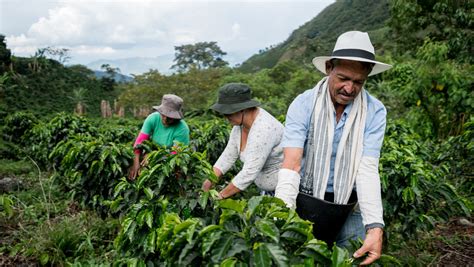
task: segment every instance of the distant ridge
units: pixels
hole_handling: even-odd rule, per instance
[[[114,68],[119,68],[121,73],[128,76],[132,74],[138,75],[147,72],[152,69],[155,70],[159,70],[161,74],[166,74],[171,73],[170,67],[174,58],[173,54],[164,55],[155,57],[137,57],[107,60],[104,59],[91,62],[86,65],[89,69],[100,70],[102,64],[108,64]]]
[[[120,83],[125,83],[133,81],[133,77],[121,74],[122,73],[116,73],[114,77],[115,82]],[[104,77],[108,77],[110,76],[107,72],[98,70],[95,70],[94,73],[95,77],[99,79]]]
[[[379,45],[382,41],[382,36],[384,24],[389,17],[389,5],[388,0],[373,1],[371,0],[339,0],[326,8],[314,18],[298,28],[283,42],[265,51],[254,55],[242,63],[238,69],[244,72],[254,72],[266,68],[271,68],[280,62],[287,60],[292,60],[304,64],[310,64],[313,57],[317,55],[325,55],[330,53],[338,35],[346,31],[352,30],[369,31],[373,42]]]

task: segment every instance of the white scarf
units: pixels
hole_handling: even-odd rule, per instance
[[[328,87],[328,78],[326,77],[319,82],[314,89],[315,91],[315,102],[311,120],[308,141],[308,143],[305,148],[305,167],[304,174],[301,180],[300,191],[311,194],[317,198],[324,199],[330,172],[330,163],[335,125],[335,110]],[[362,155],[365,125],[367,110],[367,101],[364,88],[354,100],[351,110],[346,120],[341,138],[337,150],[334,169],[334,202],[338,204],[347,204],[351,194],[356,178],[357,172]]]

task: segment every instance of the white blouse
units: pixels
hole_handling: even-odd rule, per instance
[[[225,149],[213,167],[218,168],[224,175],[233,165],[239,156],[243,164],[242,170],[233,178],[232,183],[243,192],[252,182],[261,189],[265,191],[274,191],[278,181],[278,172],[281,166],[283,159],[283,148],[279,145],[283,135],[284,127],[278,120],[262,108],[259,108],[259,112],[256,117],[250,129],[247,140],[246,146],[243,151],[239,153],[241,138],[241,132],[242,130],[240,126],[233,126],[229,140]]]

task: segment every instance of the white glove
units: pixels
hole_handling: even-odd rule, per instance
[[[300,176],[298,172],[288,169],[280,169],[278,175],[278,182],[275,191],[275,197],[279,198],[284,201],[287,207],[292,209],[296,209],[296,199],[299,192]]]
[[[356,179],[356,184],[358,200],[364,225],[369,225],[375,223],[384,224],[383,217],[383,209],[381,195],[380,177],[379,176],[378,169],[379,159],[377,158],[364,156],[362,157]]]

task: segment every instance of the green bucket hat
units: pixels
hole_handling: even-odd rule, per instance
[[[211,106],[211,109],[223,114],[230,114],[249,108],[260,106],[260,104],[258,101],[251,99],[251,90],[249,86],[245,84],[241,83],[229,83],[219,88],[218,97],[217,103]]]

